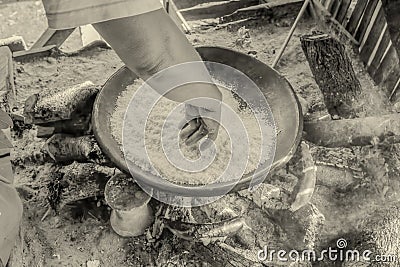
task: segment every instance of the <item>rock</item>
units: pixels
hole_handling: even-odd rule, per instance
[[[98,260],[90,260],[92,261],[87,261],[86,266],[89,267],[99,267],[100,265],[100,261]]]
[[[291,17],[297,15],[301,7],[303,1],[297,0],[283,0],[279,1],[267,1],[269,2],[242,8],[237,10],[231,14],[220,17],[220,23],[225,23],[229,22],[238,21],[248,18],[254,19],[259,18],[257,19],[271,20],[271,22],[274,20]]]
[[[56,64],[57,62],[57,60],[56,59],[52,57],[49,57],[45,60],[50,64]]]
[[[257,189],[251,192],[248,189],[238,192],[240,196],[247,198],[255,203],[259,207],[264,210],[271,209],[289,209],[289,200],[290,196],[286,191],[280,188],[270,184],[262,183]]]
[[[58,49],[56,45],[47,45],[47,46],[35,48],[30,48],[29,50],[13,52],[13,57],[14,61],[21,62],[26,62],[38,59],[39,58],[47,57],[51,56],[55,56],[66,55],[62,51]]]

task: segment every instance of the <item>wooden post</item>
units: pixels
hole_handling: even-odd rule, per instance
[[[54,45],[58,47],[60,47],[65,41],[72,33],[75,29],[75,28],[68,29],[62,30],[56,30],[48,28],[43,33],[37,41],[32,46],[30,49],[34,49],[41,48],[47,46]]]
[[[298,23],[306,10],[307,7],[310,1],[311,0],[305,0],[301,9],[299,13],[296,18],[296,19],[291,28],[287,36],[272,65],[272,68],[275,68],[281,57],[293,34],[295,29],[296,28]]]
[[[399,22],[400,16],[400,0],[383,0],[382,3],[386,20],[388,25],[388,28],[393,46],[395,47],[396,53],[395,57],[399,58],[400,52],[400,20]],[[385,83],[386,87],[390,90],[390,99],[395,98],[393,99],[399,100],[398,92],[396,95],[396,93],[400,87],[400,73],[398,63],[396,68],[392,73],[391,77]]]
[[[352,1],[350,0],[343,0],[342,4],[339,9],[336,17],[337,21],[341,24],[343,23],[347,15],[347,13]]]
[[[11,107],[9,102],[15,100],[16,93],[14,83],[13,63],[12,58],[12,54],[10,50],[7,46],[3,46],[5,47],[0,47],[0,107],[7,111],[9,111]]]
[[[352,104],[361,92],[361,85],[355,74],[350,60],[345,51],[345,46],[335,39],[326,34],[314,34],[312,35],[306,35],[301,37],[301,44],[315,79],[324,97],[324,101],[329,113],[333,116],[336,115],[345,118],[351,118],[357,116]]]
[[[382,4],[387,22],[389,31],[391,36],[392,42],[396,49],[398,54],[400,54],[400,4],[400,0],[382,0]]]

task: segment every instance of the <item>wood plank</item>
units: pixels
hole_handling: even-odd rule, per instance
[[[398,55],[400,55],[400,1],[398,0],[382,0],[383,7],[385,12],[385,15],[388,25],[389,32],[391,36],[391,39],[397,51]]]
[[[223,16],[220,20],[221,23],[226,23],[238,20],[244,19],[255,18],[259,18],[261,17],[265,19],[270,18],[278,19],[279,18],[291,17],[296,16],[301,8],[304,1],[302,0],[283,0],[281,1],[276,1],[265,4],[262,4],[245,8],[240,9],[229,15]]]
[[[394,67],[399,64],[399,59],[397,55],[396,50],[393,46],[394,45],[390,45],[390,47],[387,53],[383,59],[381,64],[380,65],[373,78],[376,83],[380,84],[385,81]]]
[[[332,6],[332,2],[336,0],[326,0],[324,4],[324,6],[329,13],[330,11],[330,7]]]
[[[397,94],[397,90],[399,89],[400,81],[400,65],[397,69],[397,72],[393,76],[391,79],[389,76],[388,81],[389,81],[386,85],[386,87],[388,91],[389,95],[389,99],[392,100],[395,95]]]
[[[336,0],[333,5],[331,11],[332,17],[336,19],[338,15],[338,13],[340,9],[342,4],[342,0]]]
[[[243,19],[225,23],[221,23],[216,26],[211,26],[212,28],[217,30],[222,29],[226,29],[231,32],[234,32],[240,30],[238,29],[244,26],[247,26],[253,22],[254,22],[254,19],[250,18],[248,19]]]
[[[349,22],[346,27],[349,32],[350,32],[353,36],[356,30],[359,25],[361,19],[363,15],[368,2],[368,0],[363,0],[361,1],[357,1],[357,3],[354,9],[350,18]]]
[[[342,4],[339,9],[336,18],[337,21],[342,24],[344,20],[345,19],[349,8],[351,3],[351,0],[343,0]]]
[[[342,23],[343,26],[347,28],[347,27],[349,23],[354,10],[358,0],[351,0],[351,2],[346,15]]]
[[[354,39],[354,38],[345,28],[345,27],[335,20],[331,15],[324,7],[322,4],[317,1],[313,1],[312,3],[314,8],[316,12],[315,12],[318,17],[323,23],[327,23],[328,26],[335,30],[335,33],[340,37],[343,35],[355,45],[359,45],[358,41]]]
[[[241,1],[233,0],[229,1],[223,1],[217,2],[207,5],[194,6],[194,7],[179,10],[184,18],[189,21],[196,20],[211,18],[218,18],[225,15],[229,15],[239,9],[244,8],[251,6],[258,5],[260,0],[239,0]]]
[[[47,46],[54,45],[59,48],[64,42],[72,33],[75,29],[76,28],[61,30],[56,30],[48,28],[44,32],[30,49],[35,49]]]
[[[360,39],[360,45],[359,50],[360,52],[363,48],[370,34],[372,29],[375,25],[377,23],[376,19],[378,18],[379,13],[382,9],[381,6],[380,1],[379,1],[369,22],[364,34]],[[376,43],[376,40],[375,41]]]
[[[174,2],[176,6],[179,10],[182,9],[193,7],[198,5],[211,3],[215,2],[219,2],[222,0],[174,0]]]
[[[360,57],[361,59],[366,65],[368,67],[370,63],[370,59],[371,55],[379,46],[379,42],[383,37],[386,21],[383,10],[381,8],[376,10],[378,10],[378,15],[377,13],[376,19],[370,30],[368,35],[366,35],[360,45]]]
[[[384,30],[382,34],[382,38],[380,42],[378,43],[377,44],[376,53],[371,61],[371,63],[367,64],[368,66],[368,72],[374,80],[376,83],[375,78],[375,74],[383,60],[388,47],[390,43],[390,35],[387,29],[387,25],[385,22]]]
[[[326,1],[322,1],[322,3],[326,10],[327,8],[328,7],[331,0],[324,0]]]
[[[0,3],[0,5],[6,4],[10,4],[20,2],[34,1],[32,0],[2,0]]]
[[[393,89],[391,94],[389,98],[392,101],[397,101],[399,97],[398,92],[399,94],[400,82],[400,75],[398,79],[398,80],[394,88]]]
[[[382,85],[386,88],[387,95],[388,95],[390,99],[394,94],[395,92],[395,88],[400,76],[400,67],[399,63],[397,63],[388,74],[385,80]]]
[[[373,16],[374,14],[379,1],[380,0],[370,0],[366,8],[360,24],[354,35],[355,39],[359,41],[361,43],[362,40],[371,22],[372,24],[373,22]]]
[[[390,39],[387,47],[384,52],[383,57],[384,58],[382,58],[380,63],[382,64],[382,62],[386,56],[386,55],[392,46],[392,43]]]
[[[185,33],[191,33],[191,28],[176,6],[174,1],[170,0],[166,2],[166,10],[172,19],[181,30]]]
[[[49,56],[53,54],[57,55],[62,53],[55,45],[52,45],[48,46],[32,49],[26,51],[22,51],[14,52],[13,55],[13,59],[20,62],[29,61],[37,58]]]

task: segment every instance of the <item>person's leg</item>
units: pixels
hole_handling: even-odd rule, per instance
[[[17,236],[19,230],[20,222],[22,215],[22,205],[20,200],[18,194],[12,185],[4,182],[0,180],[0,263],[1,261],[5,267],[8,261],[11,251],[15,244],[15,240]]]
[[[22,215],[22,205],[17,192],[13,186],[13,181],[14,179],[10,153],[12,146],[11,142],[7,139],[11,138],[10,133],[10,129],[12,125],[12,120],[6,112],[0,109],[0,192],[0,267],[2,263],[5,267],[6,265],[11,251],[15,244],[15,240],[17,236]],[[12,55],[10,51],[7,47],[0,47],[0,66],[3,70],[0,73],[0,80],[13,82],[12,76],[8,74],[13,72],[12,59]]]
[[[162,8],[158,10],[135,16],[112,20],[93,24],[94,27],[116,52],[126,65],[130,69],[143,79],[145,80],[160,71],[164,69],[177,64],[202,60],[194,48],[168,15]],[[181,102],[194,97],[208,97],[216,99],[221,99],[221,93],[215,85],[211,84],[192,84],[189,86],[183,86],[167,95],[168,98]],[[198,68],[198,76],[208,75],[207,70]],[[182,75],[182,73],[177,73],[177,75]]]

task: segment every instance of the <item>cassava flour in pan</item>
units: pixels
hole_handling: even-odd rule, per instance
[[[164,124],[171,111],[177,106],[177,102],[172,101],[162,96],[148,116],[145,129],[145,143],[147,154],[143,153],[135,153],[135,146],[143,145],[140,132],[144,129],[133,124],[128,121],[124,123],[124,117],[128,106],[133,96],[143,82],[139,79],[129,86],[121,93],[116,102],[116,106],[114,112],[110,118],[111,132],[116,141],[122,146],[122,136],[123,126],[125,133],[124,140],[124,144],[129,143],[130,148],[127,157],[143,170],[152,173],[177,184],[194,185],[209,184],[220,178],[222,173],[227,170],[229,164],[229,173],[239,174],[247,174],[257,169],[265,160],[261,160],[262,141],[273,144],[274,134],[272,129],[270,136],[261,136],[261,131],[257,120],[251,109],[246,107],[237,95],[235,95],[228,89],[220,87],[223,97],[223,102],[235,111],[243,124],[248,136],[248,145],[239,146],[234,147],[240,151],[234,151],[240,155],[247,155],[239,160],[242,162],[236,162],[237,158],[232,157],[232,144],[227,131],[224,127],[220,127],[218,136],[215,142],[217,154],[210,159],[210,163],[205,169],[195,172],[186,171],[176,166],[169,161],[164,152],[163,145],[171,139],[167,138],[162,141],[162,127],[164,127],[163,131],[168,131],[168,127]],[[189,147],[182,143],[180,143],[181,152],[187,160],[195,160],[199,158],[201,153],[197,147]],[[142,104],[143,112],[147,112],[146,99],[143,99]],[[149,160],[157,172],[149,166]],[[184,118],[184,111],[183,107],[180,111]],[[247,159],[247,164],[240,168]],[[247,138],[245,135],[243,139]]]

